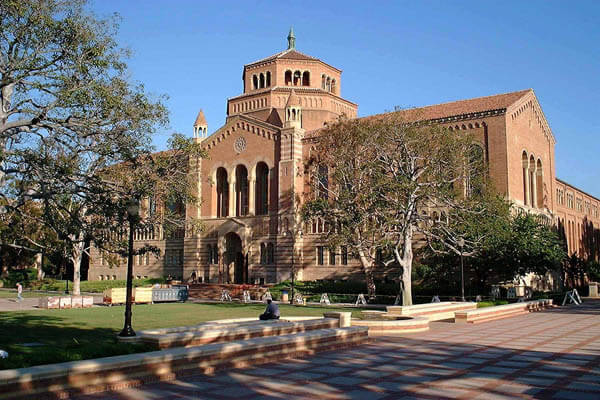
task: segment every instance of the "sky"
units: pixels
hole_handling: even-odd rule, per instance
[[[243,65],[287,49],[287,33],[292,25],[296,36],[296,49],[343,70],[341,82],[342,97],[359,104],[359,117],[391,110],[398,106],[403,108],[421,106],[533,88],[556,139],[555,155],[557,176],[600,199],[600,45],[600,1],[531,0],[527,1],[385,1],[381,0],[361,1],[293,1],[95,0],[91,0],[90,11],[103,18],[118,12],[121,18],[117,41],[133,51],[129,63],[132,80],[143,83],[150,95],[168,95],[167,105],[170,111],[170,126],[153,139],[157,149],[164,149],[169,135],[174,131],[192,136],[192,126],[199,109],[204,109],[210,135],[225,123],[226,99],[241,94]]]

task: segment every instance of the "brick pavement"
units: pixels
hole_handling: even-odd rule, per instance
[[[183,377],[173,381],[150,384],[139,387],[77,397],[81,400],[132,399],[273,399],[296,398],[341,399],[442,399],[446,398],[469,399],[600,399],[600,302],[588,301],[582,306],[557,309],[474,325],[458,325],[442,322],[433,323],[430,332],[378,338],[367,345],[347,350],[329,352],[306,358],[283,360],[250,368],[221,371],[213,375],[196,375]]]

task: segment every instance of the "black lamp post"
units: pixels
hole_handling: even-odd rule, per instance
[[[295,277],[296,273],[295,268],[295,259],[294,257],[296,240],[296,236],[291,230],[287,230],[289,231],[284,232],[284,235],[290,235],[292,239],[292,246],[291,269],[291,295],[290,304],[294,304],[294,299]],[[298,231],[298,235],[302,235],[302,231]]]
[[[462,302],[465,302],[464,285],[464,271],[463,254],[463,250],[465,243],[464,238],[460,237],[457,241],[457,244],[460,250],[460,254],[461,274],[461,290]]]
[[[127,276],[125,319],[123,330],[119,334],[120,337],[132,337],[136,335],[131,326],[131,321],[132,313],[131,309],[132,305],[132,286],[133,264],[133,247],[135,226],[137,222],[137,218],[139,217],[139,203],[136,201],[131,201],[127,207],[127,214],[129,225],[128,253]]]

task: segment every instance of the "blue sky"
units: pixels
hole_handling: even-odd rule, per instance
[[[118,41],[134,51],[129,63],[133,80],[143,82],[150,93],[169,95],[170,128],[155,138],[157,148],[162,149],[169,134],[175,131],[190,135],[198,109],[204,109],[211,133],[224,124],[227,98],[242,93],[242,65],[286,49],[288,29],[293,25],[298,50],[342,69],[342,97],[359,104],[359,116],[391,110],[396,106],[405,107],[421,106],[530,88],[534,89],[556,138],[556,176],[600,198],[600,34],[600,1],[537,0],[533,1],[295,1],[91,0],[91,9],[101,17],[117,12],[122,18]]]

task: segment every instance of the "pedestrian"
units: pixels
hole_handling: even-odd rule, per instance
[[[23,287],[22,286],[19,281],[16,285],[17,289],[17,302],[19,302],[23,299],[22,294]]]
[[[278,319],[280,318],[280,314],[278,306],[274,303],[273,303],[271,299],[267,299],[267,303],[268,303],[264,313],[259,316],[259,319],[262,320]]]

